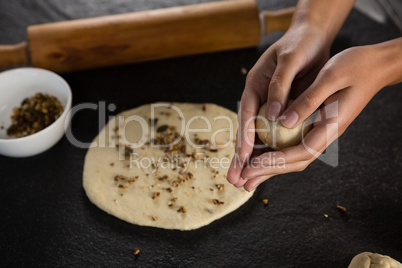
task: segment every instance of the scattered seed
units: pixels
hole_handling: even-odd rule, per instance
[[[128,145],[124,145],[124,154],[125,160],[129,160],[132,153],[133,153],[133,149]]]
[[[344,212],[346,212],[346,208],[342,206],[338,205],[335,207],[337,207],[339,211]]]
[[[225,202],[220,201],[217,199],[212,199],[213,203],[216,205],[223,205],[224,203]]]
[[[180,206],[180,208],[176,211],[179,212],[186,213],[186,208],[184,206]]]
[[[140,248],[139,250],[138,248],[134,250],[134,255],[138,255],[140,252]]]
[[[168,179],[168,177],[169,176],[166,175],[158,177],[159,182],[160,181],[163,181]]]
[[[161,125],[163,126],[159,126],[157,129],[157,133],[161,133],[167,130],[168,129],[168,125]]]
[[[224,190],[224,186],[226,185],[222,184],[216,184],[216,188],[220,191],[223,191]]]
[[[149,122],[151,126],[155,126],[157,124],[158,120],[158,118],[151,118],[150,117]]]

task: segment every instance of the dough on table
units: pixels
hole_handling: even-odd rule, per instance
[[[281,150],[285,148],[299,144],[302,140],[305,135],[309,132],[313,125],[313,121],[311,117],[307,118],[303,123],[296,127],[291,129],[284,127],[280,121],[280,120],[273,121],[266,119],[266,102],[260,107],[258,115],[256,119],[256,131],[258,136],[261,141],[272,149],[277,150]],[[288,105],[290,105],[292,101],[290,99]]]
[[[355,256],[352,260],[348,268],[402,268],[402,264],[388,256],[383,255],[375,253],[368,252],[364,252]]]
[[[227,182],[226,176],[234,151],[237,126],[237,116],[234,112],[214,104],[168,103],[156,103],[141,106],[121,113],[113,118],[109,122],[94,140],[86,155],[83,176],[83,186],[90,201],[106,212],[130,223],[167,229],[192,230],[208,224],[235,210],[247,201],[254,194],[235,187]]]

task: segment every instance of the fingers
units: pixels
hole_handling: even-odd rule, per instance
[[[244,188],[245,190],[250,191],[254,190],[256,187],[268,179],[274,176],[275,175],[271,175],[267,176],[262,176],[252,179],[254,180],[249,180],[245,183]]]
[[[297,75],[291,86],[291,90],[289,96],[289,98],[294,100],[299,96],[309,87],[310,87],[316,78],[318,74],[322,67],[322,64],[318,64],[315,66],[311,67],[311,68],[308,73],[301,74],[303,71],[297,74]]]
[[[227,178],[230,183],[235,184],[242,185],[241,173],[244,167],[250,158],[254,148],[255,130],[255,116],[257,115],[261,102],[262,96],[256,92],[263,92],[262,87],[268,86],[269,80],[257,72],[256,75],[253,71],[250,75],[252,79],[248,77],[242,99],[238,117],[239,125],[236,142],[236,150],[235,155],[232,160],[231,165],[228,171]]]
[[[359,93],[359,90],[347,88],[329,97],[324,103],[325,104],[319,111],[314,123],[314,128],[306,135],[301,144],[279,151],[266,153],[254,158],[243,170],[241,175],[244,179],[243,187],[247,190],[251,190],[267,179],[273,176],[286,173],[302,171],[312,162],[319,157],[326,148],[335,140],[339,137],[358,114],[369,100],[364,101],[361,107],[355,103]],[[337,155],[333,155],[330,157],[337,157]]]
[[[247,76],[245,88],[242,97],[238,118],[239,124],[238,133],[236,141],[236,151],[227,175],[228,181],[236,186],[241,187],[245,182],[241,177],[241,172],[253,153],[255,134],[255,117],[257,114],[261,105],[267,97],[267,91],[271,77],[268,73],[273,72],[275,65],[271,50],[267,50],[251,70]]]
[[[328,68],[324,67],[318,75],[316,79],[311,86],[304,91],[285,111],[282,115],[281,121],[284,126],[288,128],[293,128],[297,126],[309,117],[314,111],[318,109],[323,102],[330,96],[340,90],[344,89],[347,85],[344,80],[339,78],[336,73],[338,71]]]
[[[277,62],[276,68],[269,85],[267,101],[267,106],[266,115],[269,120],[276,120],[286,107],[292,83],[295,77],[300,71],[304,64],[304,59],[294,54],[283,54],[278,57]]]
[[[290,147],[280,151],[268,152],[254,158],[243,170],[241,175],[244,180],[243,187],[247,190],[251,190],[267,179],[276,175],[294,172],[298,172],[303,170],[321,154],[340,134],[338,122],[338,118],[333,117],[331,112],[325,113],[325,107],[323,107],[323,115],[319,116],[314,127],[305,137],[302,143],[296,146]],[[330,118],[325,118],[325,115],[330,115]]]
[[[293,162],[288,156],[292,156],[292,154],[296,154],[301,150],[300,146],[295,146],[288,149],[288,155],[287,155],[282,152],[275,155],[269,153],[261,155],[257,161],[256,157],[248,166],[244,168],[242,175],[247,181],[252,180],[258,177],[265,176],[271,176],[304,170],[310,162],[311,163],[314,159],[308,152],[302,153],[309,156],[305,157],[301,157]]]
[[[247,180],[243,186],[245,190],[250,191],[254,190],[257,187],[266,180],[273,177],[273,176],[280,175],[278,174],[273,173],[273,174],[257,176],[257,177],[250,179]],[[308,161],[299,162],[288,164],[286,168],[288,170],[279,174],[281,174],[295,172],[301,171],[305,169],[313,160]]]
[[[244,184],[248,181],[242,178],[240,178],[237,183],[233,184],[235,187],[240,188],[244,186]]]
[[[235,184],[241,179],[240,175],[243,168],[248,161],[252,153],[254,145],[254,138],[255,134],[251,132],[255,130],[254,123],[255,109],[251,110],[242,110],[242,107],[239,112],[239,125],[236,142],[236,148],[235,153],[228,171],[227,178],[230,183]],[[252,104],[254,107],[259,105]]]

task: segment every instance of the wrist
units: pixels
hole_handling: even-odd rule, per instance
[[[326,41],[330,46],[352,8],[355,1],[353,0],[333,0],[329,1],[315,0],[299,0],[289,29],[301,27],[315,30],[313,32],[319,33]]]
[[[373,46],[376,61],[378,62],[377,66],[378,66],[377,70],[381,72],[381,88],[392,85],[402,82],[402,37],[374,45]]]

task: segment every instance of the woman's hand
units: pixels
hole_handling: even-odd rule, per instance
[[[289,95],[294,98],[307,88],[314,80],[319,71],[329,58],[329,52],[330,44],[326,41],[324,33],[317,28],[301,25],[290,29],[281,39],[274,44],[263,54],[255,65],[249,72],[246,82],[245,89],[242,96],[239,114],[239,127],[236,150],[236,154],[238,161],[233,160],[228,173],[228,181],[238,187],[243,186],[246,182],[241,175],[242,171],[253,152],[255,135],[254,128],[254,119],[258,112],[260,105],[268,101],[267,117],[271,119],[277,118],[284,110]]]
[[[251,190],[267,179],[275,175],[303,170],[313,161],[336,139],[341,135],[367,104],[374,95],[383,87],[402,81],[401,63],[402,53],[402,38],[376,45],[350,48],[336,55],[327,62],[314,81],[284,112],[282,122],[285,126],[291,128],[297,126],[321,106],[314,123],[314,127],[306,136],[301,144],[287,148],[281,151],[264,153],[254,158],[251,163],[241,166],[233,162],[228,174],[228,180],[238,187],[244,186],[245,190]],[[252,150],[251,143],[246,147],[242,143],[238,154],[250,153]],[[241,117],[249,116],[254,113],[249,111],[245,113],[241,112]],[[241,141],[250,136],[243,137]],[[246,101],[244,106],[248,108]],[[255,102],[261,100],[257,98]]]

